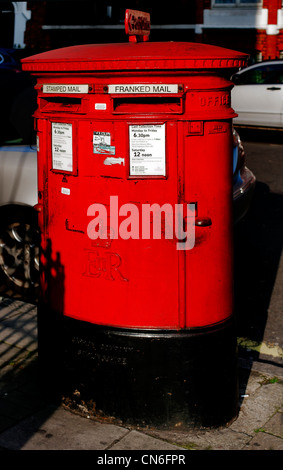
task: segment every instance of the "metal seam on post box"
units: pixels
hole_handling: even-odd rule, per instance
[[[33,64],[29,64],[28,61],[23,62],[23,71],[37,71],[39,72],[44,71],[73,72],[81,71],[86,72],[98,70],[98,71],[131,70],[135,70],[139,69],[144,70],[155,69],[157,60],[159,64],[159,70],[185,69],[189,70],[198,69],[212,69],[235,68],[241,67],[245,65],[245,61],[231,61],[219,59],[216,64],[216,61],[188,60],[184,60],[176,59],[171,61],[160,59],[155,59],[154,61],[148,60],[143,67],[141,63],[127,58],[126,60],[116,60],[115,62],[107,61],[97,61],[87,62],[83,61],[77,62],[65,62],[64,67],[63,68],[61,62],[56,62],[51,65],[45,62],[39,63],[35,68]]]

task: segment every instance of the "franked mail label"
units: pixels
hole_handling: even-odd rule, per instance
[[[113,94],[178,94],[178,84],[112,84],[108,86],[108,93]]]

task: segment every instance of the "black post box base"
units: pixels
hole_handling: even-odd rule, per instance
[[[234,321],[230,320],[220,325],[213,327],[182,331],[132,330],[101,327],[92,324],[47,312],[45,308],[39,308],[38,321],[38,336],[40,368],[45,392],[53,397],[57,395],[71,408],[83,409],[90,415],[117,420],[121,423],[144,427],[215,427],[225,425],[237,417],[238,409],[237,346]]]

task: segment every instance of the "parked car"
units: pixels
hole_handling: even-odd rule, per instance
[[[239,116],[233,120],[235,125],[243,125],[270,128],[283,128],[283,60],[274,60],[255,64],[245,68],[235,74],[231,78],[235,86],[232,90],[232,107]]]
[[[24,143],[28,144],[32,141],[35,141],[35,135],[33,125],[32,115],[36,107],[36,93],[34,88],[36,81],[29,73],[22,71],[21,65],[20,61],[16,59],[16,51],[12,49],[8,49],[0,48],[0,100],[1,104],[0,111],[0,145],[3,145],[6,141],[19,140]]]
[[[37,202],[37,153],[35,147],[27,146],[13,146],[0,146],[0,269],[5,280],[15,291],[33,296],[37,289],[39,277],[39,233],[37,225],[37,214],[33,207]],[[238,133],[233,131],[233,179],[234,219],[236,223],[245,215],[249,207],[255,184],[255,177],[246,165],[244,149]]]
[[[37,202],[37,153],[35,147],[14,145],[0,146],[0,260],[1,280],[5,286],[11,287],[12,291],[35,298],[39,277],[39,232],[37,226],[37,215],[33,207]]]
[[[17,73],[21,72],[21,66],[20,62],[16,59],[14,49],[0,48],[0,71],[6,70],[11,71],[17,72]]]

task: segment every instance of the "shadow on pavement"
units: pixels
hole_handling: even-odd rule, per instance
[[[32,417],[31,422],[25,428],[25,432],[20,434],[12,445],[13,450],[20,449],[37,432],[41,432],[41,426],[54,412],[61,404],[60,397],[56,394],[50,394],[43,380],[45,373],[42,366],[42,360],[38,356],[38,303],[26,303],[26,299],[18,299],[15,294],[14,298],[0,297],[0,433],[27,418]],[[46,303],[50,302],[50,293],[49,288],[56,283],[55,293],[58,293],[57,288],[63,293],[62,267],[59,261],[58,255],[52,253],[51,243],[47,243],[45,253],[42,249],[42,271],[43,283],[45,287],[47,279],[48,289],[41,294],[46,296]],[[56,350],[54,346],[54,333],[46,337],[46,361],[52,365],[60,359],[55,357]],[[51,369],[50,381],[55,389],[56,387],[55,371],[53,378]],[[0,295],[5,295],[5,286],[3,286]]]
[[[235,229],[235,302],[238,324],[238,335],[246,336],[253,340],[258,341],[262,340],[268,312],[269,305],[282,251],[283,229],[283,195],[275,194],[270,192],[268,186],[261,182],[257,182],[254,198],[248,215]]]
[[[283,229],[283,195],[272,193],[267,185],[261,182],[257,182],[254,198],[249,212],[245,219],[235,228],[234,244],[235,250],[235,308],[237,323],[237,338],[246,338],[259,345],[263,341],[269,313],[270,303],[277,275],[282,251]],[[250,371],[255,361],[270,366],[282,367],[277,359],[260,354],[256,349],[239,346],[239,356],[245,366],[240,372],[240,393],[244,394]],[[271,326],[276,330],[276,324]]]
[[[37,333],[36,308],[34,305],[23,303],[15,299],[10,299],[6,298],[1,300],[0,305],[0,433],[15,425],[24,419],[28,418],[41,410],[50,414],[50,403],[45,399],[40,388],[38,378],[39,366],[37,352]],[[24,435],[27,441],[32,435]],[[20,449],[15,441],[15,448]]]

